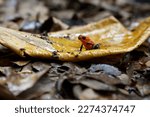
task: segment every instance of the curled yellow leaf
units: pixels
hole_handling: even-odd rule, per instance
[[[0,28],[0,43],[5,46],[9,48],[21,56],[29,56],[48,59],[57,59],[63,61],[79,61],[86,60],[94,58],[98,58],[103,56],[117,54],[129,52],[138,47],[150,36],[150,17],[141,22],[139,26],[134,29],[134,31],[130,31],[125,28],[119,21],[112,16],[112,17],[107,18],[98,22],[92,23],[85,26],[77,27],[73,29],[61,31],[57,32],[49,33],[48,38],[48,40],[44,40],[39,37],[39,36],[31,34],[4,28]],[[100,43],[100,49],[97,49],[87,50],[84,48],[80,53],[80,47],[82,43],[78,40],[78,35],[84,35],[90,37],[94,43]]]

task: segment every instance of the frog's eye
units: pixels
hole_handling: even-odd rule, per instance
[[[95,44],[93,47],[93,49],[99,49],[100,48],[100,44]]]
[[[86,36],[80,35],[79,35],[78,39],[81,40],[85,40],[86,38]]]

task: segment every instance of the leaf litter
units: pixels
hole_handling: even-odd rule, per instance
[[[149,8],[149,4],[145,3],[142,6],[137,2],[118,0],[114,1],[108,0],[101,0],[103,1],[96,0],[92,1],[82,0],[75,1],[71,0],[59,1],[54,0],[50,1],[46,0],[42,1],[32,0],[34,1],[21,1],[19,0],[12,3],[9,0],[1,2],[1,13],[0,24],[2,26],[10,29],[1,28],[1,39],[6,38],[1,43],[15,52],[13,52],[0,45],[0,99],[150,99],[149,68],[150,54],[148,37],[149,31],[145,31],[149,23],[149,18],[142,23],[138,23],[150,15]],[[94,27],[90,28],[85,26],[88,30],[76,27],[79,25],[83,25],[98,21],[113,15],[119,20],[112,18],[115,23],[112,23],[110,31],[104,26],[107,30],[101,28],[100,32],[106,31],[105,35],[101,35],[101,38],[107,38],[111,43],[115,40],[109,40],[111,36],[107,31],[112,33],[113,35],[118,31],[120,33],[113,37],[117,39],[124,34],[130,34],[130,31],[135,37],[136,43],[130,41],[131,39],[125,42],[127,47],[131,46],[129,50],[125,49],[120,51],[123,53],[121,54],[115,50],[115,55],[107,54],[99,59],[100,55],[99,51],[103,51],[103,41],[100,50],[89,50],[95,53],[97,59],[90,60],[92,55],[84,49],[83,48],[82,54],[75,58],[76,53],[78,53],[80,45],[79,41],[74,45],[67,39],[77,40],[77,36],[76,33],[84,32],[97,42],[96,37],[89,33],[94,29],[98,29]],[[71,43],[75,49],[67,48],[66,51],[63,46],[64,40],[66,45]],[[26,31],[31,33],[18,32],[11,29]],[[51,55],[53,60],[48,60],[43,59],[46,55],[48,59],[49,59]],[[57,48],[61,54],[53,53]],[[48,46],[53,42],[58,43],[50,47]],[[76,63],[70,62],[62,62],[65,61],[81,61]],[[122,22],[128,29],[125,28],[118,20]],[[29,43],[28,49],[24,46]],[[11,10],[6,8],[9,4]],[[138,41],[139,37],[137,36],[143,36],[139,39],[143,41]],[[51,16],[47,16],[49,12],[51,12]],[[78,52],[74,53],[71,52],[75,50]],[[27,58],[23,58],[17,55],[20,55]],[[62,32],[50,32],[53,31],[60,31]],[[69,51],[69,54],[63,54]],[[31,13],[31,5],[33,9]],[[39,11],[42,7],[43,11]],[[28,24],[32,24],[31,28]],[[58,36],[56,40],[55,34]],[[119,46],[121,42],[117,42]],[[39,23],[37,27],[35,24]],[[135,43],[136,46],[132,47]],[[38,49],[35,45],[38,45]],[[117,30],[114,28],[118,27]],[[107,21],[107,19],[102,21]],[[70,28],[75,28],[70,30]],[[61,41],[56,41],[61,39]]]

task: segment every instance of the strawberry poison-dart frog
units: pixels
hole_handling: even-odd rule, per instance
[[[80,46],[80,51],[82,51],[83,46],[84,46],[86,50],[97,49],[101,48],[100,47],[100,44],[96,44],[87,36],[79,35],[78,38],[82,43],[81,48]]]

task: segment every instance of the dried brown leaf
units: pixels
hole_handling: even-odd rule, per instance
[[[16,74],[13,75],[9,77],[8,81],[7,82],[8,87],[11,92],[15,95],[18,95],[22,92],[30,88],[35,85],[36,82],[47,72],[49,68],[48,68],[46,69],[45,69],[39,72],[26,75]]]

